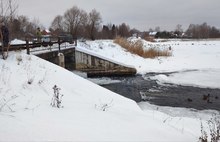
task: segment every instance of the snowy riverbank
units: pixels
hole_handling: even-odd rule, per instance
[[[20,52],[10,52],[8,60],[0,60],[0,141],[197,141],[200,135],[200,125],[210,119],[212,113],[202,112],[194,112],[187,109],[182,113],[184,109],[160,107],[144,103],[138,105],[133,101],[103,88],[64,69],[48,62],[31,55],[27,55]],[[146,42],[146,46],[164,46],[161,44],[168,44],[172,47],[173,53],[172,57],[152,59],[144,59],[135,55],[130,54],[111,41],[89,41],[85,44],[80,42],[78,48],[82,48],[111,59],[117,61],[136,67],[139,74],[144,74],[148,72],[166,72],[190,70],[200,71],[207,70],[197,77],[198,82],[202,82],[203,75],[208,75],[211,71],[215,70],[215,76],[211,82],[215,82],[219,81],[218,71],[220,67],[218,63],[220,56],[219,41],[205,41],[200,42],[190,41],[184,42],[176,41],[172,41],[165,43],[150,43]],[[61,89],[60,92],[63,96],[62,104],[63,108],[54,108],[50,106],[51,100],[53,96],[53,88],[55,84]],[[169,111],[175,111],[176,115],[169,113]],[[158,81],[165,82],[157,76]],[[182,83],[178,80],[179,82],[174,81],[171,83]],[[188,80],[190,83],[195,77]],[[193,82],[192,85],[201,85]]]

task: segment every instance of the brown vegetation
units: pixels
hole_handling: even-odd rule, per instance
[[[146,50],[143,47],[143,43],[139,40],[138,40],[135,42],[130,42],[128,41],[124,38],[120,37],[116,37],[115,41],[113,42],[118,44],[125,49],[134,54],[136,54],[144,58],[153,58],[161,56],[171,56],[172,54],[170,50],[168,49],[163,50],[158,48],[150,48]]]
[[[151,42],[155,42],[155,38],[150,36],[147,36],[143,38],[146,39],[144,40]]]

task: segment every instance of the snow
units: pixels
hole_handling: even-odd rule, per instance
[[[11,45],[18,44],[26,44],[26,41],[21,40],[17,39],[15,39],[10,42]]]
[[[220,80],[220,64],[218,63],[220,59],[220,39],[212,40],[185,40],[183,41],[174,39],[164,42],[164,40],[157,40],[158,42],[153,43],[142,40],[139,38],[135,38],[133,37],[128,39],[132,42],[139,40],[141,40],[145,48],[145,49],[152,48],[168,49],[171,48],[172,50],[172,57],[160,57],[153,59],[145,59],[135,55],[131,54],[123,49],[118,45],[113,43],[111,40],[102,41],[87,41],[86,44],[90,45],[89,47],[84,45],[82,42],[78,48],[83,48],[104,56],[113,60],[116,60],[133,66],[137,69],[138,73],[144,75],[142,76],[149,80],[148,76],[145,76],[146,73],[154,73],[159,74],[149,78],[154,79],[160,84],[170,83],[175,84],[200,87],[205,88],[220,88],[219,84]],[[146,102],[139,103],[139,105],[144,112],[151,117],[152,117],[175,128],[175,129],[185,131],[185,130],[189,131],[195,135],[201,136],[201,124],[203,124],[205,129],[208,134],[209,132],[209,126],[207,126],[207,121],[214,116],[212,114],[220,115],[218,111],[209,110],[203,111],[198,111],[189,109],[177,108],[161,107],[152,105]]]
[[[0,60],[0,141],[197,141],[200,135],[200,128],[201,122],[204,123],[212,116],[213,111],[205,111],[201,112],[180,108],[160,107],[144,102],[137,104],[133,101],[101,87],[88,80],[81,77],[76,74],[39,58],[33,55],[27,55],[23,52],[10,52],[7,60]],[[88,52],[126,65],[135,67],[140,75],[151,72],[163,73],[164,72],[174,72],[169,75],[159,74],[151,78],[163,83],[170,83],[188,85],[198,85],[198,86],[219,88],[218,84],[219,80],[220,64],[218,63],[220,56],[220,41],[173,41],[154,43],[143,41],[145,48],[154,47],[164,48],[171,47],[173,52],[173,57],[161,57],[154,59],[145,59],[136,55],[131,54],[110,40],[99,40],[95,41],[86,41],[86,43],[78,42],[77,50]],[[53,95],[53,86],[56,85],[61,89],[59,93],[64,94],[61,105],[64,106],[60,109],[49,106]]]
[[[93,49],[95,45],[92,45],[92,48],[91,47],[90,45],[83,43],[86,48],[88,49],[82,48],[79,47],[81,46],[77,46],[75,49],[78,51],[89,54],[90,55],[94,55],[92,56],[98,57],[102,59],[107,60],[113,63],[121,65],[127,67],[134,68],[134,66],[129,65],[122,62],[119,62],[115,60],[113,60],[110,58],[108,58],[102,55],[103,54],[98,54],[93,51],[91,53],[90,50],[86,50],[89,49]],[[100,42],[98,49],[99,48],[102,49],[102,46],[106,46],[105,43],[105,42],[101,43]],[[100,45],[100,44],[102,44],[104,45]]]
[[[78,43],[78,49],[88,50],[88,52],[98,54],[103,56],[112,60],[119,61],[125,63],[129,66],[134,66],[137,70],[138,74],[145,74],[151,72],[159,73],[170,72],[176,72],[175,75],[169,76],[159,77],[155,78],[159,81],[165,83],[164,77],[166,77],[167,83],[171,83],[185,85],[190,85],[203,87],[220,88],[219,84],[220,76],[220,63],[219,65],[220,57],[220,40],[214,40],[188,41],[172,40],[165,42],[157,42],[153,43],[142,40],[145,48],[159,48],[166,49],[171,47],[172,51],[172,57],[160,57],[153,59],[145,59],[136,55],[134,55],[126,51],[116,44],[111,40],[98,40],[96,41],[88,41],[85,43]],[[138,38],[134,38],[128,39],[132,41],[141,40]],[[197,74],[196,79],[193,76]]]
[[[220,88],[220,83],[219,85],[220,79],[220,70],[218,69],[203,69],[205,70],[191,71],[180,72],[178,73],[174,73],[168,76],[166,75],[162,75],[162,74],[151,77],[149,79],[156,80],[160,83],[166,83],[177,84],[187,86],[192,86],[206,88]]]
[[[0,97],[1,102],[0,123],[0,136],[2,141],[88,141],[142,141],[147,140],[151,141],[160,140],[182,140],[193,141],[197,139],[196,136],[186,131],[181,132],[150,117],[146,116],[134,101],[130,100],[110,91],[105,89],[66,70],[32,55],[28,55],[18,52],[10,52],[9,56],[7,60],[1,60],[0,65]],[[53,95],[52,86],[56,85],[61,88],[60,92],[64,95],[62,103],[63,108],[54,108],[49,105]],[[106,111],[102,111],[102,107],[107,104]],[[161,135],[158,137],[158,133]]]
[[[150,32],[149,34],[150,36],[154,36],[158,33],[156,32]]]

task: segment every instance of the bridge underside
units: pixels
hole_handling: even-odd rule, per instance
[[[114,76],[131,76],[135,75],[137,71],[136,70],[135,68],[128,67],[115,63],[112,62],[105,59],[100,58],[90,54],[79,51],[78,51],[74,48],[68,48],[66,49],[62,49],[61,54],[62,52],[64,56],[65,68],[72,71],[73,70],[81,71],[86,72],[88,77],[96,77],[109,76],[107,77]],[[53,63],[59,65],[59,60],[58,55],[59,51],[51,51],[51,52],[36,54],[36,56],[37,56]]]
[[[67,49],[62,49],[59,53],[58,49],[57,51],[46,52],[44,53],[34,54],[37,56],[48,61],[53,63],[57,65],[59,65],[59,61],[58,54],[61,53],[64,55],[65,68],[69,70],[75,70],[75,48],[65,48]]]
[[[98,57],[79,51],[75,51],[76,70],[87,72],[87,76],[89,77],[114,76],[132,76],[136,74],[136,72],[137,72],[135,68],[128,67],[115,63],[112,62],[102,58]]]

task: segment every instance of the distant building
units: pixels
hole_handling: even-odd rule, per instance
[[[156,36],[157,32],[149,32],[149,36],[154,37]]]
[[[51,31],[47,29],[46,29],[41,32],[43,36],[44,35],[51,35]]]

